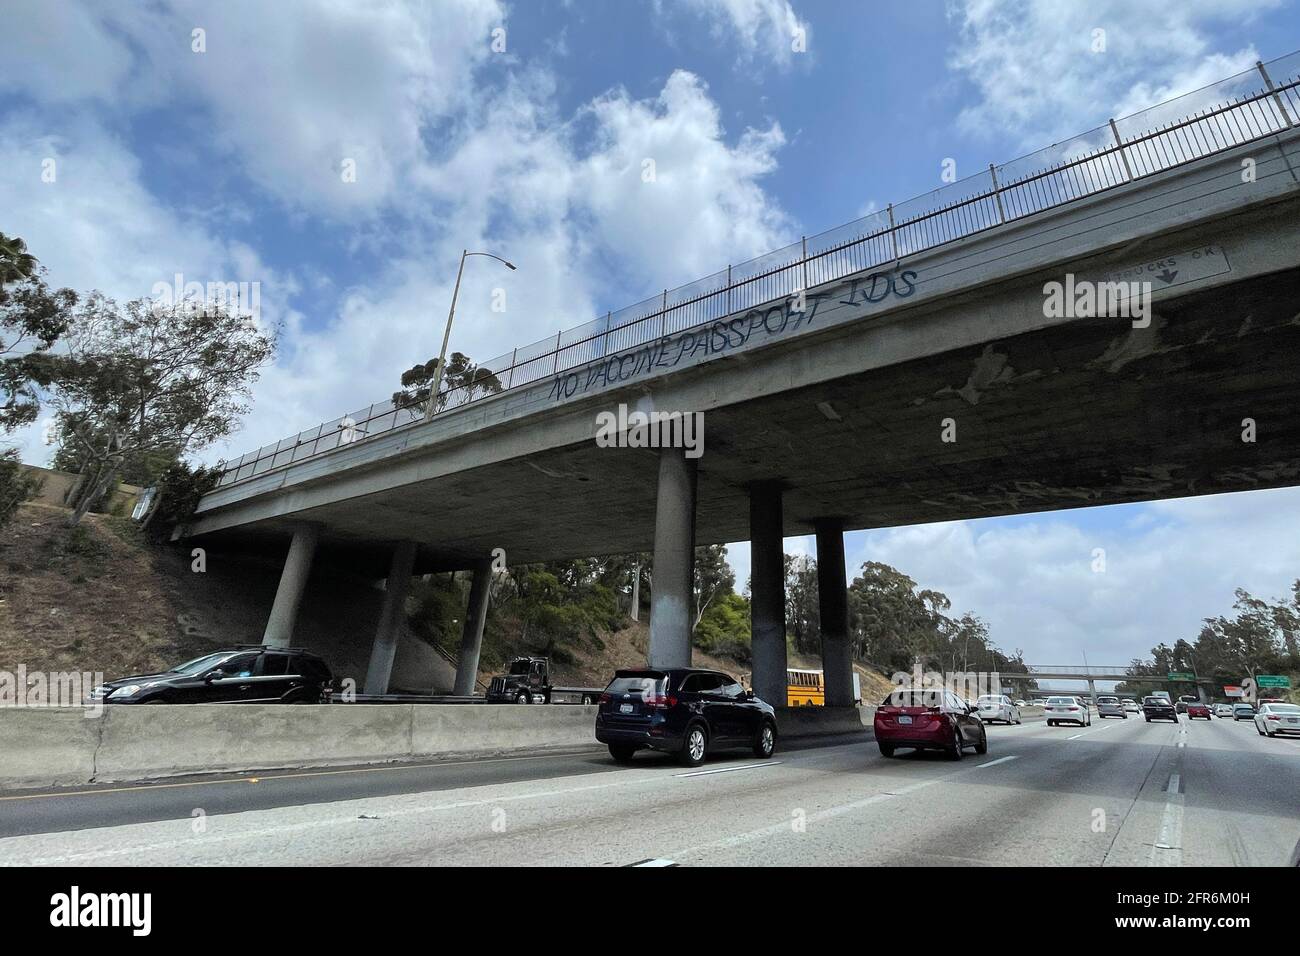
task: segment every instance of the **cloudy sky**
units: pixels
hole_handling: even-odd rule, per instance
[[[388,396],[402,369],[435,353],[461,248],[491,250],[520,264],[513,274],[482,258],[466,272],[453,347],[483,360],[937,185],[946,158],[963,176],[1300,47],[1298,0],[835,2],[831,0],[517,0],[370,0],[364,3],[164,0],[128,5],[72,0],[6,0],[0,54],[0,232],[22,236],[59,284],[132,299],[181,273],[187,281],[258,282],[262,321],[283,328],[280,357],[257,386],[255,411],[237,438],[206,457],[228,457]],[[851,534],[849,564],[885,560],[989,620],[997,641],[1038,661],[1126,661],[1159,641],[1194,636],[1199,618],[1227,610],[1234,586],[1280,595],[1300,572],[1300,535],[1278,515],[1296,514],[1296,494],[1276,492]],[[15,437],[29,462],[48,459],[41,423]],[[731,548],[740,581],[748,576],[747,547]],[[1096,547],[1107,549],[1107,571],[1091,570]],[[496,289],[505,290],[506,312],[490,309]],[[644,159],[655,160],[655,182],[642,181]],[[1092,52],[1097,30],[1105,30],[1105,53]]]

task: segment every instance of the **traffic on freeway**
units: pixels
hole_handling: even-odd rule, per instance
[[[6,794],[0,798],[0,858],[11,865],[631,865],[666,860],[676,865],[1280,866],[1290,863],[1300,841],[1300,738],[1259,737],[1250,721],[1109,721],[1091,727],[1050,728],[1040,716],[1016,725],[982,724],[988,751],[953,761],[940,735],[904,751],[904,740],[864,732],[781,745],[773,755],[722,751],[703,763],[646,752],[629,763],[605,750],[298,771]],[[889,757],[883,743],[897,739],[899,748]]]

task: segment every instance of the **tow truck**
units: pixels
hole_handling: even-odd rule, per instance
[[[491,679],[486,695],[487,703],[513,703],[520,704],[567,703],[589,705],[597,703],[604,689],[592,687],[563,687],[551,685],[549,678],[549,661],[548,657],[520,656],[512,659],[505,674],[496,676]]]

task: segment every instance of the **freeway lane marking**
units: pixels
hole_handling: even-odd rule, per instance
[[[673,777],[692,777],[744,770],[761,768],[780,765],[783,761],[765,761],[764,763],[760,763],[718,768],[714,769],[694,771],[674,774]]]
[[[244,840],[256,840],[288,834],[356,824],[360,818],[354,815],[321,818],[295,823],[275,825],[225,834],[206,833],[184,839],[98,850],[73,852],[57,856],[30,858],[22,863],[0,857],[0,866],[27,865],[47,865],[193,847]],[[500,795],[480,800],[464,800],[434,805],[399,808],[385,812],[382,817],[384,821],[452,810],[460,810],[602,790],[620,787],[649,784],[666,779],[662,774],[595,784],[510,795]],[[272,814],[296,808],[275,808],[271,810],[242,811],[210,816],[209,820],[249,813],[256,814]],[[0,840],[0,845],[13,841],[38,839],[52,834],[42,834],[11,837]],[[144,824],[125,824],[121,827],[152,826],[177,822],[171,819]],[[341,803],[355,803],[368,798],[351,798]]]
[[[1107,725],[1100,726],[1092,730],[1085,731],[1067,738],[1067,740],[1075,740],[1093,733],[1101,732],[1114,725],[1107,724]]]
[[[981,769],[1005,763],[1019,758],[1017,754],[996,759],[979,765],[973,769]]]
[[[676,867],[680,865],[671,860],[655,858],[657,859],[648,859],[627,865],[633,867]]]

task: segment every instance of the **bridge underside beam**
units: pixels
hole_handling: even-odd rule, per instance
[[[841,514],[851,530],[1300,485],[1300,389],[1292,357],[1300,352],[1300,324],[1295,322],[1300,270],[1294,269],[1159,303],[1149,328],[1135,328],[1127,319],[1085,319],[1037,330],[1027,309],[1024,332],[978,346],[936,352],[926,359],[892,365],[706,412],[706,452],[699,465],[696,538],[701,545],[748,539],[748,488],[754,481],[783,479],[783,535],[807,535],[820,515]],[[402,487],[340,500],[210,535],[214,545],[253,538],[284,542],[300,517],[322,525],[321,561],[373,548],[376,541],[420,537],[416,573],[450,565],[462,567],[494,547],[505,546],[512,563],[649,550],[655,541],[658,463],[655,449],[607,449],[587,441]],[[953,420],[956,441],[943,442],[945,418]],[[375,578],[386,571],[386,554],[374,561]],[[1242,441],[1247,417],[1255,424],[1251,441]],[[973,308],[967,320],[984,322],[984,311]]]

